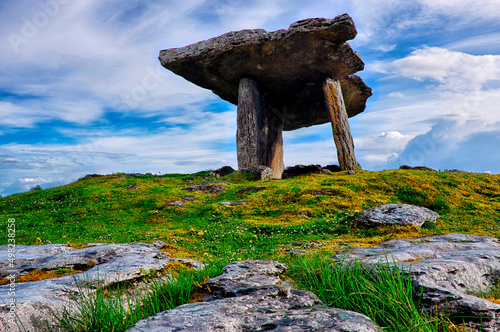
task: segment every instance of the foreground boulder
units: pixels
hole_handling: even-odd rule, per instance
[[[0,246],[0,279],[7,278],[14,273],[17,277],[33,270],[43,270],[48,271],[62,269],[87,270],[81,273],[52,279],[21,283],[10,283],[0,287],[0,331],[54,331],[45,327],[53,321],[53,312],[60,314],[63,309],[71,305],[70,296],[84,292],[92,292],[99,286],[104,287],[126,282],[141,286],[142,278],[148,275],[153,271],[162,271],[170,262],[179,261],[199,269],[203,264],[197,261],[169,258],[152,245],[142,244],[99,244],[83,249],[78,249],[62,244],[27,246],[16,246],[15,268],[11,267],[8,263],[8,246]],[[16,317],[12,325],[11,310]],[[165,271],[165,278],[171,277],[169,273]],[[10,303],[16,304],[14,308]]]
[[[343,255],[342,259],[353,260],[360,260],[369,265],[380,264],[398,265],[406,275],[411,271],[415,294],[421,294],[420,302],[423,308],[431,312],[436,310],[441,313],[445,313],[452,321],[459,325],[463,323],[475,331],[490,332],[500,331],[500,305],[472,294],[486,293],[499,282],[500,270],[500,245],[496,238],[475,236],[460,234],[450,234],[416,239],[391,240],[373,248],[354,248]],[[340,255],[336,258],[341,259]]]
[[[355,312],[327,307],[311,292],[295,289],[289,284],[280,279],[279,275],[285,271],[286,265],[273,261],[244,261],[232,263],[225,267],[223,275],[211,279],[206,283],[212,293],[207,294],[202,302],[183,305],[142,320],[127,332],[174,332],[251,331],[305,331],[357,332],[383,331],[365,316]]]
[[[374,227],[386,225],[405,226],[412,225],[420,228],[424,223],[429,222],[435,223],[439,217],[439,214],[431,210],[424,207],[407,204],[386,204],[374,208],[363,211],[358,217],[357,220],[360,225],[368,227]]]

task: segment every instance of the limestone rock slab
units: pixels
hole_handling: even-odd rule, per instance
[[[357,32],[354,24],[349,15],[345,14],[332,19],[314,18],[299,21],[291,24],[288,30],[284,29],[272,32],[261,29],[236,31],[180,48],[173,48],[160,51],[159,59],[162,65],[176,74],[201,87],[209,89],[226,101],[237,104],[239,83],[242,78],[250,78],[256,81],[263,92],[266,103],[278,109],[284,119],[284,131],[330,122],[330,118],[324,102],[322,86],[326,78],[340,80],[347,111],[351,117],[364,111],[367,99],[372,95],[371,89],[357,76],[351,75],[365,68],[360,56],[345,42],[356,37]]]
[[[218,277],[210,279],[207,284],[213,291],[203,302],[183,305],[142,320],[129,330],[129,332],[161,332],[173,331],[200,332],[225,331],[229,332],[258,331],[331,331],[372,332],[383,331],[364,315],[345,310],[325,307],[323,303],[311,292],[293,289],[291,285],[281,280],[279,276],[286,268],[284,264],[273,261],[243,261],[232,263],[226,266],[224,274]]]
[[[380,263],[399,266],[406,275],[411,271],[415,295],[422,293],[421,304],[426,310],[444,312],[454,321],[458,324],[464,322],[475,331],[489,332],[500,331],[500,304],[496,303],[471,295],[486,291],[492,286],[498,283],[500,278],[500,245],[497,238],[474,236],[459,234],[449,234],[415,239],[397,239],[388,241],[374,248],[353,248],[346,252],[342,258],[340,254],[336,259],[360,260],[369,265]]]
[[[35,246],[16,246],[16,274],[21,275],[31,270],[56,270],[60,268],[72,268],[79,269],[96,265],[81,274],[64,276],[59,278],[15,284],[14,294],[8,294],[12,291],[11,284],[0,286],[0,331],[19,331],[18,326],[9,325],[8,318],[9,303],[14,299],[16,306],[16,313],[24,328],[29,331],[43,331],[42,326],[52,320],[51,312],[59,312],[66,306],[70,305],[69,297],[82,291],[92,292],[98,285],[104,287],[125,281],[132,282],[139,280],[152,270],[157,271],[162,269],[171,261],[181,261],[199,269],[203,264],[197,261],[169,258],[152,245],[134,243],[130,244],[100,244],[79,250],[63,244]],[[0,275],[3,279],[12,272],[7,259],[0,259]],[[0,258],[7,256],[8,246],[0,246]]]

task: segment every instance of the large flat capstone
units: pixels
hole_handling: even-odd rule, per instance
[[[357,76],[351,75],[365,68],[360,56],[345,42],[354,38],[358,34],[350,15],[344,14],[333,19],[313,18],[292,23],[289,28],[271,32],[261,29],[232,32],[180,48],[173,48],[160,51],[159,59],[164,67],[197,85],[212,91],[226,101],[237,104],[239,84],[242,78],[251,78],[257,82],[266,104],[272,106],[277,116],[284,119],[284,130],[291,130],[330,122],[329,113],[325,105],[322,86],[327,78],[340,81],[348,116],[352,117],[364,111],[367,99],[372,95],[372,90]]]

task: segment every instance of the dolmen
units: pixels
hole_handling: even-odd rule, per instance
[[[292,23],[289,28],[271,32],[261,29],[236,31],[180,48],[173,48],[160,51],[159,59],[162,65],[176,74],[201,87],[211,90],[221,98],[237,106],[237,157],[239,170],[266,165],[273,170],[272,178],[281,178],[284,169],[282,132],[331,122],[340,166],[344,171],[359,167],[354,154],[354,145],[347,119],[364,111],[367,99],[372,95],[372,90],[355,73],[364,69],[364,64],[360,57],[346,41],[353,39],[358,33],[350,15],[344,14],[331,19],[321,18],[310,18]]]

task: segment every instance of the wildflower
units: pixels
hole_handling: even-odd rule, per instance
[[[198,235],[203,236],[204,235],[204,231],[202,230],[198,232]]]

